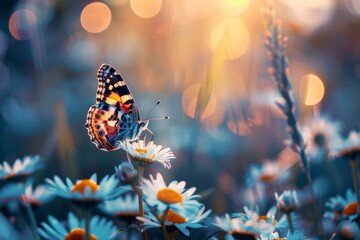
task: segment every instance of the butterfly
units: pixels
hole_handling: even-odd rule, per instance
[[[147,129],[150,120],[141,121],[136,103],[126,83],[119,73],[114,68],[107,64],[102,64],[97,72],[98,86],[96,94],[96,104],[89,108],[87,115],[85,127],[86,127],[91,140],[100,150],[107,151],[112,151],[120,148],[119,143],[121,141],[127,140],[134,141],[138,140],[142,132]]]

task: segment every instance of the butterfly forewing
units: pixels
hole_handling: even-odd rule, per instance
[[[106,63],[100,66],[97,74],[98,80],[98,87],[96,97],[96,104],[90,107],[87,117],[86,123],[86,127],[91,140],[99,149],[106,151],[116,150],[120,147],[118,142],[123,140],[132,138],[133,134],[138,135],[138,121],[140,120],[137,107],[132,95],[126,83],[117,71]]]
[[[97,74],[98,80],[98,87],[96,101],[97,104],[104,102],[104,103],[118,107],[119,109],[128,114],[133,114],[137,121],[139,120],[139,116],[136,104],[128,87],[126,83],[118,72],[112,67],[106,64],[102,64],[99,69]]]

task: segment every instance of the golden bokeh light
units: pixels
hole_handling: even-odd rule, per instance
[[[158,14],[161,8],[162,4],[162,0],[130,0],[130,5],[133,12],[138,16],[142,18],[151,18]]]
[[[227,126],[230,131],[235,134],[241,136],[245,136],[250,135],[252,131],[251,130],[249,125],[246,121],[239,119],[241,120],[230,120],[227,122]]]
[[[112,16],[110,9],[106,4],[99,2],[94,2],[89,4],[83,9],[81,13],[80,20],[82,26],[87,32],[94,33],[99,33],[107,29],[110,24]]]
[[[329,22],[332,18],[333,14],[336,4],[336,0],[323,0],[319,1],[309,0],[296,1],[290,0],[282,0],[286,8],[285,9],[290,13],[285,16],[284,21],[293,26],[305,34],[309,34],[315,31],[315,30]]]
[[[238,58],[243,55],[244,55],[248,47],[249,43],[249,34],[247,28],[242,21],[236,18],[232,17],[228,17],[215,25],[212,30],[211,35],[211,48],[213,52],[216,52],[223,56],[225,59],[232,60]]]
[[[226,12],[227,13],[231,15],[238,15],[244,12],[249,6],[250,0],[219,0],[219,4]]]
[[[303,75],[300,86],[300,96],[303,101],[305,105],[310,106],[318,104],[323,98],[325,93],[325,88],[323,83],[321,79],[317,76],[313,74],[308,74],[304,76]]]
[[[198,96],[200,88],[200,84],[196,84],[187,88],[184,92],[182,98],[182,105],[183,111],[190,117],[195,119],[197,100],[198,102]],[[217,102],[215,97],[214,94],[212,94],[206,107],[200,118],[201,120],[205,119],[209,117],[214,113],[216,106]]]
[[[37,18],[35,14],[32,10],[28,9],[19,9],[12,14],[9,20],[9,30],[11,34],[15,39],[20,40],[24,40],[29,39],[32,37],[34,30],[33,28],[37,21]]]

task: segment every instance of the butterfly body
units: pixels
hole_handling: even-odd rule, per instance
[[[97,74],[98,80],[98,87],[96,97],[96,104],[90,107],[85,125],[91,140],[100,150],[109,151],[120,149],[119,141],[128,140],[133,141],[137,140],[142,132],[146,130],[149,122],[148,120],[142,121],[140,119],[136,103],[126,83],[117,71],[112,67],[106,64],[102,64],[99,69]]]

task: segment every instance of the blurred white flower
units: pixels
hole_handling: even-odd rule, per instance
[[[170,159],[176,158],[170,148],[164,148],[163,150],[161,145],[155,145],[152,141],[146,144],[145,141],[141,140],[135,142],[131,142],[127,140],[120,143],[120,147],[126,151],[130,156],[132,162],[136,165],[144,167],[155,162],[161,163],[164,167],[169,169],[171,166]]]

